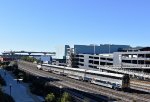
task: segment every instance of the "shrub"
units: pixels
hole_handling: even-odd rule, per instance
[[[52,93],[48,94],[45,98],[46,102],[54,102],[55,100],[55,95]]]
[[[61,102],[71,102],[71,97],[69,93],[65,92],[64,92],[61,99]]]

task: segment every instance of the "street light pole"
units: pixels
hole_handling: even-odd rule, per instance
[[[12,85],[10,83],[10,97],[11,95],[11,89]]]

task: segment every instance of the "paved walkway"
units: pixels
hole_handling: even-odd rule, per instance
[[[26,85],[21,82],[22,83],[18,83],[16,79],[14,79],[12,75],[11,76],[10,72],[5,71],[2,69],[0,69],[0,73],[2,77],[3,77],[6,82],[6,86],[5,86],[2,88],[4,92],[10,95],[10,84],[11,86],[11,95],[15,101],[16,102],[41,102],[41,99],[40,99],[31,93],[30,92],[30,91],[27,85]]]

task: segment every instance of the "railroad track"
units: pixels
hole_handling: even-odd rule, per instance
[[[131,82],[131,88],[134,89],[141,91],[147,92],[144,94],[140,94],[139,97],[141,97],[141,96],[146,98],[150,98],[149,96],[150,94],[150,82],[137,80],[131,80],[130,84]]]
[[[50,79],[48,78],[59,79],[53,76],[47,75],[50,73],[46,73],[46,74],[42,72],[39,72],[39,70],[35,71],[35,69],[33,73],[33,70],[31,70],[25,67],[20,67],[19,69],[31,74],[36,75],[34,76],[39,76],[44,77]],[[64,88],[67,88],[71,86],[70,85],[72,84],[66,84],[61,80],[57,81],[51,82],[48,84],[56,86],[59,88],[60,85]],[[100,102],[98,101],[97,100],[88,98],[87,95],[81,96],[81,94],[79,94],[78,97],[82,97],[83,102],[84,102],[84,100],[85,98],[90,100],[90,102]],[[104,102],[106,102],[110,99],[105,99],[101,97],[99,97],[96,99],[99,99],[103,101]],[[71,88],[77,89],[75,87],[71,87]],[[70,92],[70,90],[67,90],[67,91]],[[95,97],[94,95],[94,98],[97,98]],[[73,95],[75,96],[74,93]],[[81,89],[80,91],[82,91]],[[72,91],[71,93],[73,93]],[[66,90],[66,89],[65,90],[66,92]]]
[[[80,81],[65,77],[51,73],[50,73],[36,69],[36,65],[34,65],[30,63],[24,62],[26,63],[21,63],[26,65],[24,67],[28,66],[30,70],[33,69],[38,73],[46,77],[51,77],[56,78],[62,80],[58,82],[60,82],[65,81],[62,83],[64,83],[75,88],[86,91],[101,95],[108,96],[112,98],[116,98],[115,99],[124,101],[131,102],[134,100],[137,102],[150,102],[150,95],[148,94],[143,94],[143,95],[135,93],[125,92],[121,91],[117,91],[107,88],[92,84],[88,84],[90,83]]]
[[[134,85],[138,85],[144,88],[150,89],[150,82],[148,81],[135,80],[131,80],[130,83]]]
[[[149,93],[150,93],[150,87],[149,87],[142,85],[132,83],[130,86],[131,88],[136,90],[143,91]]]

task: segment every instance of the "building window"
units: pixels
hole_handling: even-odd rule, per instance
[[[99,61],[94,61],[94,65],[95,64],[99,65]]]
[[[146,58],[150,58],[150,54],[146,54]]]
[[[102,60],[106,60],[106,58],[99,58]]]
[[[137,60],[133,60],[132,62],[133,64],[137,64]]]
[[[144,58],[144,54],[138,54],[139,59],[140,58]]]
[[[88,66],[91,68],[93,68],[93,66],[91,65]]]
[[[88,57],[93,59],[93,56],[90,56]]]
[[[79,57],[79,55],[76,55],[76,57]]]
[[[82,55],[80,55],[80,57],[85,57]]]
[[[97,66],[92,67],[96,69],[97,69]]]
[[[114,65],[111,63],[107,63],[107,65]]]
[[[144,64],[144,60],[138,60],[138,64]]]
[[[104,62],[100,62],[100,65],[106,65],[106,63]]]
[[[84,62],[84,59],[80,59],[80,62]]]
[[[146,60],[145,63],[146,64],[150,65],[150,60]]]
[[[131,63],[131,60],[122,60],[123,63]]]
[[[80,63],[79,64],[80,66],[84,66],[84,64]]]
[[[94,57],[94,59],[99,59],[99,57]]]
[[[106,59],[109,61],[113,61],[113,59],[109,58]]]
[[[88,60],[90,61],[88,62],[93,64],[93,60]]]

